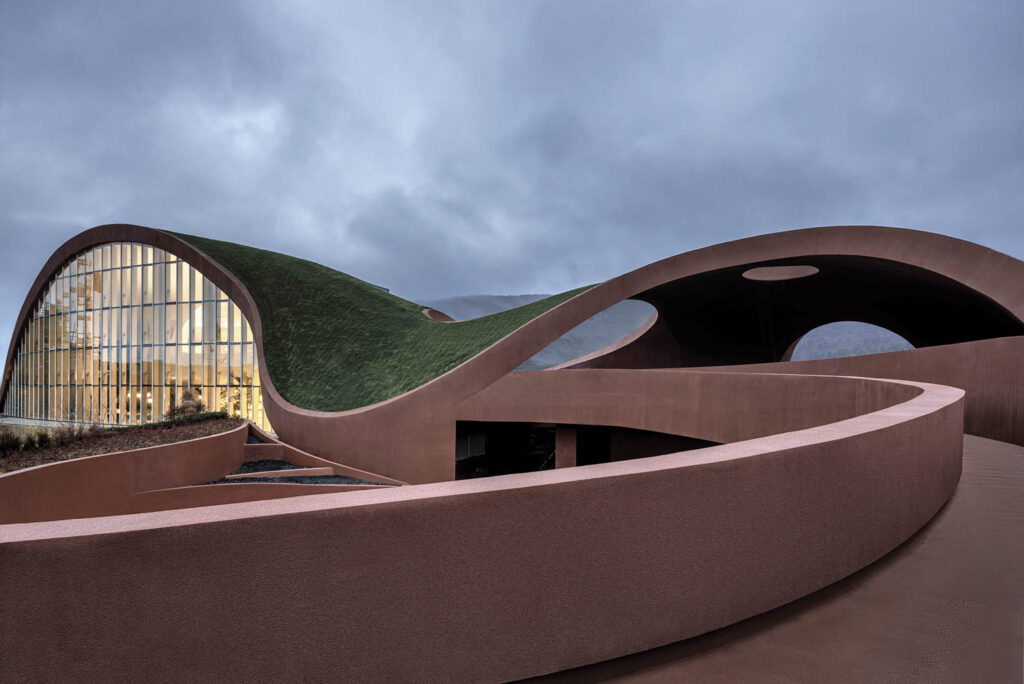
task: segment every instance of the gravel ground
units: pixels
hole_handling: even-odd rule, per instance
[[[291,476],[259,478],[255,477],[241,478],[223,478],[202,484],[227,484],[250,483],[287,483],[320,485],[329,484],[373,485],[396,486],[383,483],[372,482],[346,476],[329,475],[327,476]]]
[[[242,466],[231,474],[245,474],[257,472],[298,469],[303,469],[308,467],[293,464],[283,460],[269,459],[263,459],[261,460],[251,461],[243,463]]]
[[[263,477],[223,478],[202,484],[264,483],[324,484],[337,484],[376,485],[384,483],[371,482],[352,477],[335,475],[316,476],[300,475],[272,477]],[[296,465],[283,460],[269,459],[263,459],[243,463],[241,467],[231,474],[236,475],[269,471],[297,469],[305,469],[309,467]]]

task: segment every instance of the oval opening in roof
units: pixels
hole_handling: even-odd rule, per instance
[[[748,280],[763,281],[776,281],[791,280],[811,276],[818,273],[819,269],[813,266],[805,265],[788,265],[784,266],[776,266],[758,267],[749,269],[741,275]]]

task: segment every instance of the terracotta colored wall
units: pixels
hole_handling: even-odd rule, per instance
[[[84,458],[29,468],[0,475],[0,523],[11,523],[124,514],[133,512],[132,495],[137,492],[199,483],[215,479],[238,468],[243,461],[243,447],[247,433],[247,425],[242,426],[228,432],[183,442]]]
[[[411,482],[441,481],[455,477],[451,455],[458,404],[495,382],[566,331],[617,302],[679,279],[727,268],[814,255],[846,255],[888,260],[920,268],[953,280],[993,301],[1018,320],[1024,321],[1024,289],[1019,286],[1024,273],[1024,263],[998,252],[964,241],[924,232],[867,226],[848,226],[810,229],[765,235],[717,245],[671,257],[602,283],[538,317],[461,366],[415,390],[381,404],[343,413],[329,414],[292,408],[268,387],[267,412],[281,437],[306,451]],[[657,342],[654,348],[662,362],[671,361],[676,351],[659,318],[642,337],[645,343]],[[994,432],[979,432],[1001,438],[1003,414],[973,419],[971,425],[991,425]],[[619,357],[639,366],[630,344],[619,350]],[[993,366],[996,372],[1008,362],[996,361]],[[980,378],[995,374],[982,370]]]
[[[345,681],[503,681],[606,659],[686,638],[770,609],[826,585],[879,558],[927,522],[955,489],[961,467],[962,391],[927,385],[924,392],[892,408],[828,425],[675,455],[512,476],[108,518],[0,527],[0,600],[7,620],[19,627],[4,636],[5,673],[14,680],[296,680],[311,678]],[[765,375],[750,399],[771,404],[787,379]],[[803,408],[812,417],[823,405],[812,392]],[[717,374],[702,377],[707,393]]]
[[[357,485],[337,485],[282,483],[238,483],[213,485],[191,486],[140,492],[132,495],[131,500],[132,513],[136,513],[191,508],[203,506],[275,499],[296,496],[354,491],[377,488],[375,486]]]
[[[965,432],[1024,446],[1024,337],[1011,337],[895,352],[833,359],[722,367],[718,369],[740,372],[752,372],[851,375],[921,381],[958,387],[966,390],[965,411]]]
[[[686,436],[717,442],[732,442],[835,422],[885,408],[907,400],[920,393],[919,387],[856,378],[717,373],[706,373],[675,369],[655,370],[607,370],[587,369],[523,372],[508,375],[464,402],[457,410],[458,420],[532,422],[620,426]]]

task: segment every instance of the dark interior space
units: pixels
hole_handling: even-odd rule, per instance
[[[663,433],[618,427],[575,425],[577,436],[577,465],[588,465],[641,458],[715,446],[719,443],[694,438]]]
[[[456,428],[456,479],[467,479],[551,469],[555,467],[555,442],[556,426],[552,424],[532,423],[459,421]],[[607,426],[571,425],[576,433],[576,465],[588,465],[640,458],[716,446],[716,442],[650,431]]]
[[[902,263],[877,258],[815,255],[754,263],[702,273],[668,283],[634,296],[651,304],[659,311],[659,326],[635,345],[647,348],[648,364],[633,363],[634,367],[694,366],[773,362],[781,360],[796,341],[811,329],[836,321],[853,320],[878,325],[899,334],[916,348],[1024,334],[1022,323],[991,299],[946,276]],[[746,279],[742,274],[753,267],[811,265],[820,272],[796,279],[768,282]]]
[[[551,424],[459,421],[456,428],[456,479],[465,479],[553,469],[555,464],[555,426]]]

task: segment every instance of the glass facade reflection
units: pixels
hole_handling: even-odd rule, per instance
[[[4,404],[4,415],[28,419],[108,425],[144,424],[163,420],[169,407],[200,398],[209,410],[225,411],[234,416],[247,418],[265,430],[271,430],[263,409],[259,375],[251,328],[237,306],[190,264],[159,248],[137,243],[107,243],[86,250],[67,262],[51,280],[33,311],[19,341],[11,378]]]

